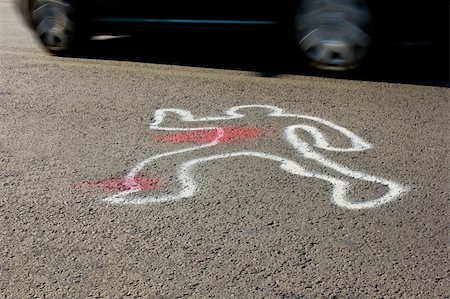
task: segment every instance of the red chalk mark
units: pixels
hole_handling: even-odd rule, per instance
[[[105,192],[119,192],[126,191],[132,189],[126,185],[126,180],[123,176],[122,178],[113,178],[101,180],[97,180],[80,184],[75,186],[75,188],[80,189],[99,189]],[[159,179],[154,177],[140,176],[141,177],[136,177],[134,181],[135,183],[134,190],[137,186],[139,190],[154,190],[159,188]]]
[[[164,142],[186,143],[189,142],[212,142],[216,140],[218,135],[218,129],[210,129],[208,130],[189,131],[177,134],[164,135],[158,136],[154,138],[155,141]],[[223,132],[223,136],[219,140],[219,142],[230,142],[257,138],[263,136],[263,130],[258,128],[253,128],[238,127],[234,128],[222,128]]]

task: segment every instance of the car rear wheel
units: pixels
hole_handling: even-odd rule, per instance
[[[346,70],[358,67],[367,53],[372,40],[372,29],[373,23],[369,7],[364,1],[358,0],[303,0],[300,5],[295,18],[295,36],[298,47],[302,52],[308,61],[314,66],[321,69],[342,70]]]
[[[80,35],[77,31],[77,28],[75,20],[75,9],[72,3],[66,0],[33,0],[31,7],[31,17],[32,25],[41,43],[53,54],[62,55],[73,51],[78,42]]]

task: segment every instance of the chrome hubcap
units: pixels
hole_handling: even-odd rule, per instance
[[[62,50],[68,48],[73,40],[74,32],[74,24],[70,18],[73,14],[73,7],[68,3],[61,0],[37,0],[34,6],[31,15],[35,29],[39,37],[45,46],[51,50]]]
[[[347,69],[357,66],[366,53],[371,41],[370,30],[371,32],[372,18],[368,7],[364,2],[356,0],[304,0],[295,21],[298,45],[305,54],[308,59],[320,67],[325,68]]]

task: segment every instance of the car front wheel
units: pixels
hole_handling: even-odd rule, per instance
[[[342,70],[346,70],[358,67],[367,53],[372,40],[372,31],[373,23],[369,7],[364,1],[358,0],[303,0],[299,6],[295,19],[295,36],[298,47],[310,63],[314,66],[321,69]]]

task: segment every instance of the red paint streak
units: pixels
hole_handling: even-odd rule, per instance
[[[177,134],[164,135],[158,136],[154,139],[155,141],[166,142],[184,143],[191,142],[212,142],[217,139],[218,133],[217,129],[210,129],[208,130],[190,131]],[[222,128],[224,132],[223,136],[218,140],[221,142],[230,142],[257,138],[263,136],[263,130],[257,128],[253,128],[238,127],[234,128]]]
[[[99,189],[105,192],[118,192],[130,190],[130,188],[126,186],[125,182],[126,182],[124,177],[120,178],[113,178],[101,180],[97,180],[80,184],[75,186],[76,188],[81,189]],[[140,190],[154,190],[159,188],[159,179],[153,177],[141,176],[135,178],[135,182],[138,186]]]

